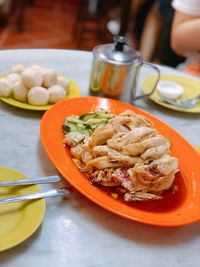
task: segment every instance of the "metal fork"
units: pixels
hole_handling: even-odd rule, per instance
[[[33,200],[49,197],[63,196],[67,196],[71,193],[70,192],[67,188],[63,187],[64,188],[60,188],[48,190],[46,191],[33,193],[25,195],[10,197],[4,198],[0,198],[0,204],[4,204],[16,202],[22,201]]]
[[[54,175],[52,176],[48,176],[36,178],[27,179],[15,180],[10,181],[0,182],[0,187],[5,186],[20,186],[24,185],[39,184],[51,183],[55,182],[59,182],[61,179],[58,175]]]
[[[165,102],[173,105],[179,107],[187,109],[191,109],[192,108],[196,105],[198,100],[200,100],[200,94],[197,95],[191,98],[183,100],[175,100],[164,96],[160,96],[161,99],[165,101]]]

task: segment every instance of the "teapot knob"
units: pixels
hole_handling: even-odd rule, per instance
[[[115,36],[114,38],[115,46],[115,50],[119,51],[123,51],[124,46],[127,42],[126,37],[122,36]]]

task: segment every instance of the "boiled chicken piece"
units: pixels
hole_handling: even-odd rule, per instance
[[[71,147],[72,147],[77,144],[70,138],[68,134],[65,134],[63,141],[63,143]]]
[[[120,186],[121,184],[121,183],[120,179],[116,176],[113,175],[113,170],[111,167],[110,169],[102,170],[98,170],[91,174],[91,182],[94,183],[100,184],[104,186],[113,187]]]
[[[103,156],[108,155],[109,151],[113,151],[113,149],[106,145],[98,145],[100,146],[96,146],[92,148],[92,153],[94,157]]]
[[[110,147],[120,151],[124,149],[124,147],[125,147],[130,144],[141,141],[145,139],[156,135],[157,133],[157,132],[154,128],[146,127],[139,127],[132,130],[127,133],[122,133],[124,134],[119,133],[115,135],[110,139],[107,141],[107,145],[110,146]]]
[[[132,157],[125,155],[122,154],[113,149],[106,145],[102,146],[97,146],[92,149],[94,157],[95,156],[108,156],[111,162],[116,161],[123,165],[127,164],[127,166],[134,166],[136,163],[141,162],[142,164],[143,160],[138,157]]]
[[[165,143],[157,146],[152,147],[148,149],[143,153],[141,154],[141,158],[144,160],[148,160],[148,161],[160,158],[161,157],[164,155],[168,155],[170,152],[169,153],[170,143],[168,142]]]
[[[138,164],[133,168],[129,169],[128,172],[133,183],[135,187],[135,191],[152,192],[156,192],[165,190],[169,189],[172,185],[176,174],[178,170],[178,160],[174,157],[167,156],[160,159],[154,161],[148,165],[144,165]]]
[[[121,133],[130,131],[129,130],[129,129],[123,125],[116,121],[114,121],[111,123],[117,134],[118,133],[120,132]]]
[[[130,129],[134,129],[136,127],[146,126],[147,127],[153,127],[153,123],[148,119],[141,115],[139,115],[130,111],[124,112],[119,114],[112,119],[111,119],[109,123],[117,122],[129,128]]]
[[[152,127],[153,125],[152,121],[151,121],[145,117],[130,110],[125,110],[125,111],[118,114],[118,116],[129,117],[131,117],[135,120],[131,120],[131,124],[133,124],[132,126],[136,127],[141,126],[145,126]]]
[[[131,117],[131,122],[128,122],[126,125],[130,130],[134,129],[136,127],[146,126],[147,127],[153,127],[153,123],[149,120],[141,115],[137,115],[136,117],[132,118]]]
[[[118,167],[121,165],[117,162],[111,162],[109,157],[107,156],[103,156],[101,157],[95,158],[91,160],[88,162],[87,163],[85,168],[87,172],[93,172],[94,169],[102,169],[109,168]]]
[[[92,161],[92,156],[89,152],[85,151],[82,155],[82,161],[84,164],[88,164],[86,163],[90,161],[91,159]]]
[[[175,157],[170,156],[166,155],[159,159],[154,160],[150,165],[150,170],[153,174],[153,170],[154,170],[156,166],[156,168],[161,175],[169,175],[173,173],[178,171],[178,159]]]
[[[113,153],[109,152],[111,153],[107,155],[109,156],[103,156],[95,158],[86,163],[86,170],[89,171],[92,169],[93,171],[93,167],[97,169],[101,169],[117,167],[131,167],[140,162],[142,162],[141,158],[137,157],[121,156],[120,152],[119,155],[117,152]]]
[[[157,195],[152,193],[138,192],[134,192],[136,193],[125,193],[124,198],[124,200],[128,202],[129,201],[136,201],[151,200],[155,200],[162,199],[162,196]]]
[[[95,130],[91,137],[91,146],[101,145],[102,144],[106,143],[106,141],[113,137],[114,134],[121,132],[127,132],[127,130],[132,129],[136,127],[146,126],[147,127],[152,127],[152,123],[147,119],[144,117],[140,115],[134,115],[134,117],[130,116],[131,117],[125,116],[116,116],[107,123],[106,125]]]
[[[115,128],[111,125],[106,124],[106,125],[99,128],[94,131],[90,139],[90,144],[93,148],[93,146],[101,145],[106,143],[108,139],[112,138],[113,135],[117,133],[116,132]]]
[[[129,191],[135,190],[132,182],[129,177],[127,170],[126,170],[119,168],[108,168],[110,169],[101,170],[97,170],[91,175],[92,181],[93,182],[106,186],[120,186],[120,185],[125,189],[121,189],[125,191],[126,188]]]
[[[151,137],[144,140],[143,141],[129,144],[123,147],[122,153],[125,154],[132,155],[130,156],[135,156],[140,155],[140,154],[145,152],[148,148],[154,147],[166,144],[169,144],[169,140],[161,135],[158,135]],[[139,129],[141,128],[136,128]]]
[[[82,144],[78,144],[77,146],[71,147],[70,151],[72,155],[76,158],[81,159],[84,152],[84,149]]]
[[[131,123],[132,119],[132,117],[115,116],[115,117],[110,120],[107,125],[108,125],[112,124],[110,125],[116,124],[114,123],[120,124],[124,126],[125,126],[129,123]],[[127,129],[129,130],[128,127]]]
[[[118,114],[118,116],[130,117],[134,117],[138,115],[137,114],[131,110],[126,110]]]
[[[90,160],[92,159],[91,149],[89,145],[89,138],[85,138],[87,139],[84,139],[83,143],[79,144],[75,145],[77,146],[71,147],[70,151],[73,156],[78,159],[81,159],[84,164],[85,164]]]

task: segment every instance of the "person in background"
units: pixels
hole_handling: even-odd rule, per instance
[[[200,0],[173,0],[172,5],[175,10],[175,15],[173,21],[171,33],[171,46],[174,51],[178,54],[187,57],[187,58],[184,70],[199,77],[200,77]]]
[[[143,4],[135,16],[135,29],[136,36],[139,41],[138,49],[141,53],[145,61],[151,61],[165,65],[175,67],[179,64],[185,60],[185,58],[176,54],[172,49],[170,45],[170,38],[172,22],[173,20],[174,10],[171,5],[171,0],[147,0],[142,2]],[[144,7],[146,12],[144,15]],[[141,23],[141,19],[143,19],[143,23]],[[143,11],[143,17],[141,15]]]

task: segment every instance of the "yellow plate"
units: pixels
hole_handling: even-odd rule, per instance
[[[10,97],[10,98],[1,97],[0,99],[4,102],[8,104],[22,109],[33,110],[40,111],[44,111],[49,109],[54,105],[45,105],[41,106],[31,105],[30,104],[18,101]],[[68,100],[68,98],[72,98],[80,96],[80,89],[76,83],[72,80],[70,78],[70,88],[68,93],[66,97]]]
[[[190,98],[200,93],[200,81],[195,80],[191,78],[184,76],[173,75],[169,75],[165,74],[167,75],[161,75],[161,80],[168,80],[176,82],[183,86],[184,90],[183,97],[182,96],[183,99]],[[159,96],[158,92],[156,90],[149,98],[153,101],[160,105],[168,108],[171,109],[183,112],[194,113],[200,113],[200,102],[196,104],[196,106],[191,109],[186,109],[174,106],[163,101]],[[148,77],[144,80],[142,85],[142,89],[144,93],[148,93],[149,92],[149,88],[152,88],[156,78],[154,75]]]
[[[13,247],[24,241],[34,233],[40,225],[43,219],[45,212],[45,201],[42,199],[34,201],[25,201],[6,204],[0,204],[0,251],[4,251]],[[4,187],[0,187],[0,198],[28,194],[40,191],[38,185],[32,185],[28,186],[20,186]],[[0,181],[16,180],[26,178],[23,174],[16,171],[15,170],[0,166]]]

